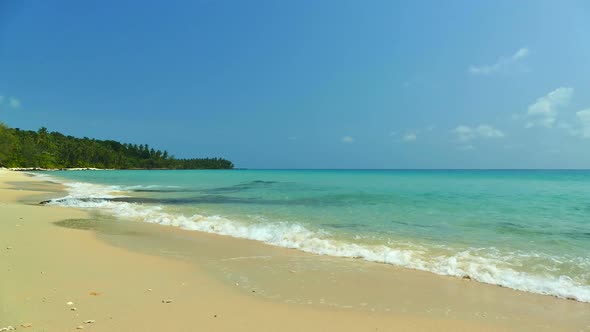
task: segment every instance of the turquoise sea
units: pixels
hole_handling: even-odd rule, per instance
[[[66,197],[54,200],[51,204],[93,209],[121,218],[180,227],[188,230],[209,232],[254,240],[322,255],[350,257],[471,279],[521,290],[590,302],[590,171],[558,170],[248,170],[200,171],[63,171],[41,174],[68,185],[69,193]]]

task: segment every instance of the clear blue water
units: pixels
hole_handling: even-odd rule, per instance
[[[71,171],[50,173],[51,177],[69,183],[70,195],[56,204],[95,209],[124,218],[252,239],[267,243],[325,255],[351,257],[473,279],[527,291],[564,297],[590,302],[590,171],[534,171],[356,170],[233,170],[229,171]]]

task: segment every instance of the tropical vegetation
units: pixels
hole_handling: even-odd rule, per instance
[[[10,128],[0,122],[0,167],[26,168],[33,167],[52,169],[67,168],[96,168],[119,169],[232,169],[234,164],[230,161],[222,158],[204,158],[178,159],[172,156],[168,152],[155,149],[146,144],[136,144],[122,143],[112,140],[98,140],[85,137],[79,138],[68,136],[58,132],[49,132],[44,126],[37,131],[23,130],[16,128]]]

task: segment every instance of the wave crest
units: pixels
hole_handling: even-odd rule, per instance
[[[295,249],[314,254],[363,259],[369,261],[390,264],[407,268],[428,271],[436,274],[470,278],[477,281],[530,292],[577,300],[590,303],[590,286],[564,275],[558,277],[517,271],[504,254],[484,255],[480,249],[473,249],[437,254],[430,248],[417,245],[395,247],[395,243],[384,245],[375,245],[359,244],[336,239],[328,232],[321,230],[312,230],[298,223],[280,222],[261,222],[249,223],[233,220],[217,215],[208,216],[197,214],[187,216],[167,212],[160,206],[153,206],[109,200],[110,198],[125,197],[124,189],[133,189],[141,187],[104,186],[95,184],[77,182],[64,184],[69,188],[69,195],[63,198],[49,201],[48,204],[71,207],[99,209],[120,218],[128,219],[177,227],[187,230],[198,231],[258,241],[277,246]],[[590,261],[584,263],[590,265]]]

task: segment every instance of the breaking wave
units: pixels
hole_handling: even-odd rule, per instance
[[[321,255],[356,258],[414,269],[428,271],[437,274],[469,278],[480,282],[497,285],[523,291],[549,295],[590,303],[590,287],[587,280],[578,280],[566,275],[557,276],[542,272],[536,273],[518,271],[510,255],[477,248],[452,251],[448,250],[445,255],[426,246],[415,245],[411,246],[404,245],[396,246],[394,242],[387,245],[374,245],[360,244],[337,239],[325,230],[313,230],[301,224],[286,222],[247,222],[231,220],[217,215],[209,216],[197,214],[189,216],[167,212],[162,206],[132,203],[111,200],[118,197],[126,197],[125,190],[158,189],[153,186],[135,186],[131,187],[98,185],[88,183],[63,183],[69,188],[69,194],[65,197],[49,201],[47,204],[79,208],[99,209],[116,217],[177,227],[188,230],[205,232],[259,241],[268,244]],[[549,259],[575,259],[577,265],[583,264],[585,269],[590,269],[590,259],[576,258],[561,258],[545,257]]]

